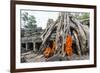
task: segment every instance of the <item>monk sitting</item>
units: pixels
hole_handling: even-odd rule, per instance
[[[55,43],[53,41],[52,46],[53,44],[52,48],[49,47],[45,49],[44,54],[44,55],[46,59],[46,61],[49,57],[53,56],[55,49]]]
[[[72,46],[72,37],[69,35],[68,34],[66,38],[65,49],[65,53],[67,54],[68,58],[69,59],[70,59],[73,53]]]
[[[44,54],[44,55],[46,59],[50,57],[51,52],[51,48],[49,47],[45,49]]]

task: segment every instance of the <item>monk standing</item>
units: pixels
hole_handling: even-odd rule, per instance
[[[72,37],[69,35],[67,35],[66,39],[65,50],[66,55],[67,53],[68,59],[70,59],[73,53],[72,46]]]

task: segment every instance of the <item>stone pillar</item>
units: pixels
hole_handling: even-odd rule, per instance
[[[33,51],[36,51],[35,44],[35,42],[33,42]]]
[[[28,43],[26,41],[26,52],[28,49]]]

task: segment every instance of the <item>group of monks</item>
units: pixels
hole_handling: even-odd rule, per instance
[[[64,51],[67,56],[68,59],[70,59],[73,53],[72,44],[72,39],[71,35],[67,35],[66,38],[66,40],[65,44]],[[53,40],[52,47],[53,48],[49,47],[45,48],[44,53],[43,53],[46,60],[50,57],[54,55],[55,50],[56,46],[54,41]]]

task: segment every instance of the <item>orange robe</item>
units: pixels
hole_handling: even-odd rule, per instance
[[[54,42],[52,43],[53,47],[51,48],[49,47],[45,49],[44,54],[45,58],[49,58],[49,57],[53,56],[55,49],[55,43]]]
[[[49,47],[50,48],[46,48],[44,52],[45,59],[46,58],[50,57],[51,52],[51,48]]]
[[[65,51],[68,56],[71,57],[73,53],[72,46],[72,38],[69,34],[66,38]]]

